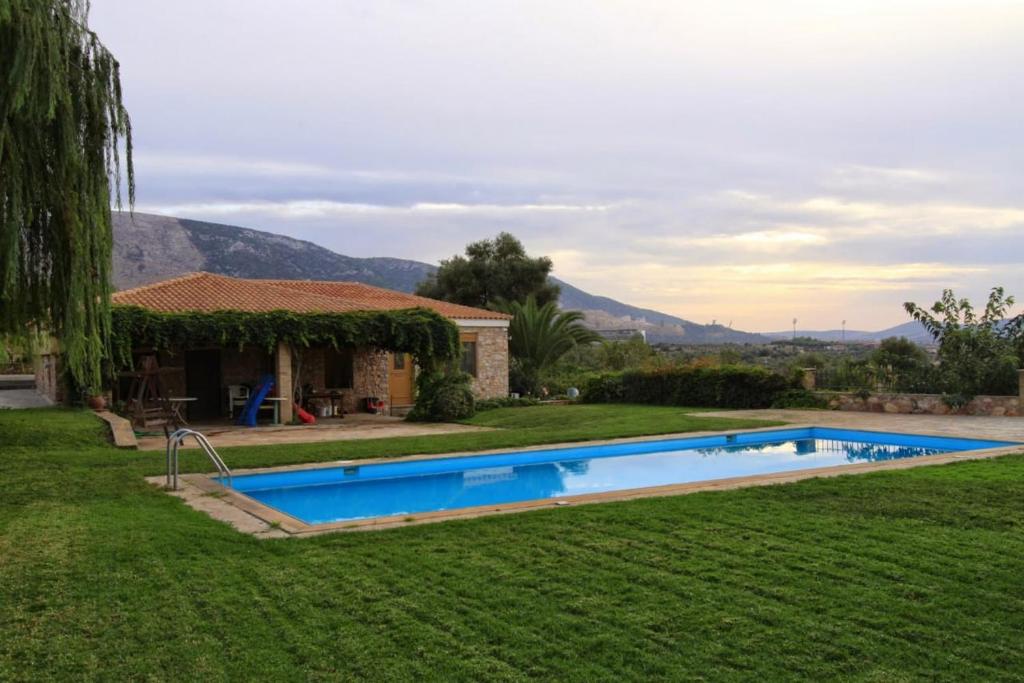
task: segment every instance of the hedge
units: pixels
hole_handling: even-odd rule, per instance
[[[581,401],[593,403],[632,403],[699,407],[742,408],[768,408],[779,397],[794,386],[787,378],[764,369],[750,366],[725,366],[710,368],[677,368],[653,371],[632,371],[605,374],[588,379],[581,389]]]

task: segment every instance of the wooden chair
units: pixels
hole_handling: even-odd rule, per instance
[[[142,358],[140,370],[121,374],[132,379],[127,406],[133,426],[140,429],[147,429],[153,427],[163,427],[165,433],[179,426],[177,415],[170,403],[161,378],[161,369],[157,362],[156,356],[149,355]]]

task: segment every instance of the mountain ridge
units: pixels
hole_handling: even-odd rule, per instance
[[[239,226],[143,213],[115,213],[113,218],[114,240],[114,284],[117,289],[130,288],[197,270],[244,278],[349,280],[409,292],[438,267],[422,262],[391,257],[353,257],[344,255],[309,241]],[[767,338],[758,334],[736,330],[720,325],[704,325],[654,310],[637,307],[603,296],[591,294],[558,278],[551,279],[562,288],[560,303],[563,307],[583,311],[588,325],[598,329],[642,329],[651,343],[703,344],[712,343],[765,343]]]
[[[890,337],[904,337],[918,344],[930,344],[935,342],[922,324],[916,321],[910,321],[895,326],[876,331],[850,330],[797,330],[796,335],[800,337],[807,337],[824,341],[834,342],[839,341],[876,343]],[[790,339],[793,335],[793,330],[785,331],[760,333],[764,336],[774,340]]]

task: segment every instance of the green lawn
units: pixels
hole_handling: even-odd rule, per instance
[[[54,411],[0,412],[0,680],[166,680],[515,679],[590,680],[706,679],[1021,680],[1024,663],[1024,456],[716,493],[564,508],[375,532],[261,541],[234,531],[145,484],[140,475],[154,470],[161,455],[118,452],[102,443],[99,424],[83,412]],[[561,415],[588,418],[575,407],[549,413],[496,411],[477,420],[514,428],[513,439],[539,439],[541,433],[597,438],[604,426],[559,425]],[[231,450],[229,463],[265,464],[292,459],[284,450]],[[623,412],[624,431],[649,414],[654,428],[674,413],[633,407]],[[333,444],[323,454],[361,456],[363,445]],[[409,445],[394,441],[390,452],[405,452]],[[312,446],[294,459],[316,458]]]

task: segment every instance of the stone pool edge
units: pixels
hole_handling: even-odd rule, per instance
[[[1024,453],[1024,443],[1014,445],[870,463],[862,463],[640,488],[439,511],[316,524],[306,523],[221,484],[210,474],[187,474],[179,476],[179,490],[166,492],[180,498],[191,507],[229,524],[238,530],[261,538],[302,537],[336,532],[380,530],[453,520],[542,509],[621,501],[796,482],[801,480],[944,464]],[[289,471],[473,456],[640,442],[814,428],[837,429],[810,424],[786,424],[760,428],[667,434],[475,451],[322,462],[282,466],[233,470],[235,475]],[[166,476],[146,477],[148,482],[163,488]]]

